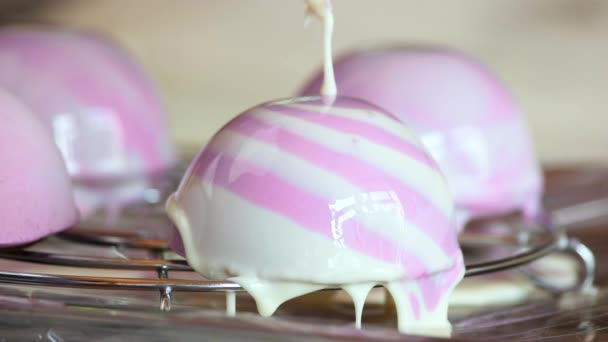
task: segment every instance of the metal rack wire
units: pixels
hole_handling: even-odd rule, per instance
[[[160,310],[171,310],[171,297],[176,292],[221,292],[232,293],[244,290],[238,285],[228,281],[194,280],[172,279],[169,275],[174,272],[194,272],[185,260],[167,259],[168,243],[161,239],[146,237],[136,232],[123,229],[96,229],[89,227],[77,227],[62,233],[57,236],[76,246],[91,245],[130,249],[144,251],[152,258],[146,259],[97,257],[89,255],[73,255],[23,250],[0,251],[0,259],[47,265],[51,266],[48,274],[5,271],[0,270],[0,283],[18,285],[111,290],[155,290],[160,292]],[[564,252],[580,259],[582,271],[577,283],[573,287],[563,288],[558,287],[530,272],[522,272],[536,285],[548,291],[557,293],[582,289],[592,286],[595,270],[595,261],[592,253],[586,246],[574,239],[568,237],[564,231],[556,230],[547,222],[541,222],[536,229],[515,229],[504,235],[471,233],[465,232],[460,238],[461,247],[478,248],[482,246],[513,246],[518,250],[509,256],[479,263],[467,263],[465,277],[469,277],[518,268],[523,265],[536,261],[549,254],[557,252]],[[130,278],[79,276],[52,274],[55,266],[63,266],[94,269],[107,269],[137,271],[156,271],[158,278]],[[178,165],[168,178],[167,182],[174,188],[185,169],[184,165]],[[155,215],[163,215],[159,203],[149,203],[146,208]],[[328,286],[326,290],[337,289],[337,286]]]
[[[171,310],[171,296],[176,292],[235,292],[244,290],[238,285],[228,281],[189,280],[169,279],[170,272],[194,272],[184,260],[165,260],[164,255],[169,248],[164,241],[141,238],[134,234],[130,234],[119,231],[89,231],[77,228],[59,235],[74,244],[94,244],[126,248],[143,249],[158,257],[154,259],[129,259],[66,255],[21,250],[0,252],[0,258],[17,261],[57,266],[82,267],[92,269],[109,269],[139,271],[157,271],[158,279],[76,276],[0,271],[0,283],[38,286],[80,288],[111,290],[160,290],[160,310]],[[498,236],[494,235],[464,234],[461,239],[461,245],[466,246],[491,245],[496,244],[517,246],[520,250],[510,256],[480,263],[467,264],[465,277],[469,277],[516,268],[539,259],[553,252],[567,252],[581,259],[583,267],[583,273],[574,287],[566,288],[558,288],[531,273],[526,273],[533,282],[544,289],[554,292],[570,291],[592,286],[595,267],[593,255],[583,244],[561,232],[554,233],[539,229],[523,240],[518,234]],[[327,290],[337,289],[330,285]]]

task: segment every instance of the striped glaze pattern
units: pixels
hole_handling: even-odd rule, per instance
[[[458,52],[436,47],[411,46],[348,53],[335,62],[336,81],[341,95],[350,96],[372,102],[394,114],[414,129],[445,175],[452,191],[461,228],[471,218],[509,213],[521,209],[527,217],[532,217],[538,214],[543,185],[540,169],[525,119],[508,90],[486,67],[469,57]],[[322,76],[321,71],[305,85],[300,93],[304,95],[317,94],[321,86]]]
[[[438,300],[445,297],[462,277],[464,268],[452,217],[453,207],[447,185],[440,171],[411,130],[383,110],[362,101],[339,97],[329,105],[316,96],[267,103],[253,108],[236,117],[219,131],[193,161],[178,190],[169,200],[167,208],[182,237],[173,241],[173,248],[183,252],[194,269],[213,279],[243,276],[285,281],[294,281],[320,284],[391,283],[415,280],[416,290],[412,294],[426,310],[434,310]],[[392,290],[406,292],[406,286],[394,285]]]

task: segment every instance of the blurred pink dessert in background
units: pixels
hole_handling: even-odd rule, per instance
[[[318,97],[306,97],[266,103],[246,111],[222,128],[192,162],[177,191],[168,200],[167,211],[182,237],[172,242],[174,250],[185,253],[190,266],[210,279],[227,279],[238,283],[255,298],[261,315],[271,315],[280,304],[292,298],[327,287],[342,287],[354,298],[358,324],[367,293],[377,284],[385,285],[397,304],[399,327],[402,332],[450,331],[447,315],[448,297],[465,272],[452,215],[453,203],[445,180],[435,163],[412,132],[397,119],[375,106],[359,100],[338,97],[328,102]]]
[[[0,247],[18,246],[30,243],[67,228],[77,223],[78,213],[74,201],[70,179],[60,153],[48,131],[34,115],[25,106],[12,96],[4,92],[0,92],[0,202]]]
[[[138,65],[123,50],[97,35],[53,29],[45,27],[11,27],[0,30],[0,87],[20,98],[42,121],[53,135],[73,179],[78,205],[84,216],[101,207],[117,213],[123,205],[143,200],[145,190],[150,187],[153,178],[167,171],[174,164],[174,154],[164,110],[153,84]]]
[[[543,185],[543,180],[525,118],[506,88],[487,68],[471,58],[458,52],[439,48],[413,46],[355,52],[345,55],[335,62],[335,76],[340,95],[364,99],[385,109],[412,127],[439,165],[447,179],[454,197],[459,227],[464,226],[470,219],[521,211],[527,217],[532,218],[539,214]],[[318,94],[322,84],[322,74],[318,73],[301,91],[302,96]]]

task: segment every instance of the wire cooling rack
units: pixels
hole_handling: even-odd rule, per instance
[[[49,267],[49,274],[0,271],[0,282],[7,284],[14,284],[53,287],[80,288],[112,290],[160,290],[160,309],[167,311],[171,309],[171,296],[177,292],[229,292],[244,291],[239,285],[228,281],[190,280],[170,279],[169,275],[173,272],[193,272],[186,262],[180,259],[165,259],[165,255],[170,249],[165,241],[140,237],[137,233],[129,233],[119,230],[96,230],[74,228],[58,236],[76,245],[90,244],[141,250],[147,251],[152,258],[148,259],[130,259],[48,253],[25,250],[16,250],[0,252],[0,258],[17,261],[57,266],[80,267],[90,269],[108,269],[138,271],[156,271],[158,278],[130,278],[108,277],[76,276],[52,274],[53,267]],[[509,245],[517,248],[516,252],[508,256],[479,263],[471,263],[466,265],[465,277],[476,276],[520,267],[555,252],[565,252],[580,259],[583,271],[575,285],[567,288],[560,288],[529,272],[524,273],[537,285],[551,292],[566,292],[588,287],[592,285],[595,269],[595,263],[593,255],[585,245],[561,232],[540,229],[528,230],[519,229],[518,233],[507,235],[464,233],[461,237],[461,246],[466,249],[479,248],[496,245],[503,246]],[[337,287],[328,286],[327,290],[337,289]]]
[[[150,258],[119,258],[99,257],[92,254],[76,255],[36,251],[36,244],[23,249],[0,251],[0,259],[47,265],[49,270],[44,273],[30,273],[0,270],[0,284],[27,285],[34,286],[114,290],[129,290],[146,291],[155,290],[160,292],[160,309],[166,311],[171,310],[173,295],[178,292],[224,292],[230,294],[243,290],[239,285],[226,281],[171,279],[170,274],[189,272],[194,272],[185,260],[173,257],[166,240],[142,235],[147,229],[132,230],[125,227],[112,229],[80,226],[56,235],[68,244],[80,250],[87,246],[101,246],[142,251]],[[482,262],[469,262],[465,251],[466,266],[465,277],[470,277],[507,270],[518,269],[536,285],[547,291],[558,293],[583,289],[591,287],[594,279],[595,269],[594,256],[586,246],[575,239],[568,237],[565,231],[552,227],[549,219],[525,223],[518,219],[508,218],[501,218],[497,221],[509,228],[503,235],[492,232],[466,231],[459,237],[461,247],[467,252],[495,246],[512,246],[513,252],[508,255]],[[538,260],[550,254],[559,252],[566,253],[579,260],[582,266],[577,282],[570,287],[559,287],[521,266]],[[141,278],[101,277],[59,274],[56,267],[72,267],[103,270],[156,271],[157,277]],[[163,186],[175,188],[185,169],[184,165],[179,165],[170,175]],[[167,222],[160,203],[150,203],[143,208],[161,221]],[[137,220],[137,211],[126,210],[128,218]],[[328,286],[325,290],[336,290],[338,286]]]

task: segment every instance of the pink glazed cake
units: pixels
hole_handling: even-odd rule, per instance
[[[305,97],[262,104],[244,112],[221,129],[192,162],[178,189],[167,201],[167,211],[182,237],[173,241],[173,248],[185,254],[190,265],[197,271],[210,279],[235,281],[254,297],[261,315],[271,315],[280,304],[294,297],[330,286],[342,287],[351,295],[360,311],[368,291],[376,284],[383,284],[396,300],[401,332],[414,332],[432,324],[434,328],[450,326],[447,320],[447,298],[464,274],[463,260],[452,218],[453,203],[445,180],[435,163],[412,132],[397,119],[375,106],[355,99],[339,98],[326,102],[317,97]]]
[[[5,92],[0,92],[0,154],[0,232],[0,248],[28,244],[76,224],[79,217],[74,201],[70,179],[59,151],[55,145],[51,136],[36,117],[19,101]]]
[[[446,49],[427,47],[402,47],[349,53],[336,61],[335,66],[336,81],[340,95],[363,99],[384,108],[412,127],[439,165],[447,179],[455,200],[456,213],[460,228],[470,219],[521,211],[526,217],[533,218],[540,213],[540,200],[543,188],[543,181],[525,118],[507,89],[486,67],[469,57],[458,52]],[[300,91],[302,95],[318,94],[323,79],[320,72]]]
[[[97,35],[33,27],[13,27],[0,30],[0,86],[19,98],[30,107],[52,133],[65,161],[68,170],[74,181],[78,206],[85,215],[99,207],[118,206],[141,199],[142,193],[149,185],[149,177],[164,172],[174,163],[174,154],[163,107],[151,82],[138,65],[121,49]]]

